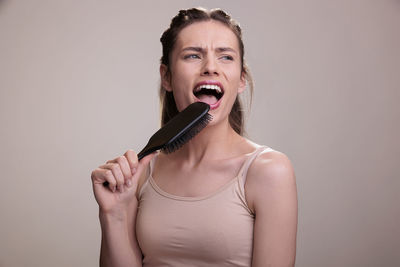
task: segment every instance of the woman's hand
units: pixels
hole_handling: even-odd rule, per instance
[[[124,155],[108,161],[103,165],[92,171],[91,176],[94,194],[97,202],[102,213],[118,217],[125,214],[129,210],[131,206],[137,204],[136,193],[139,178],[154,154],[146,156],[139,163],[136,153],[129,149]]]

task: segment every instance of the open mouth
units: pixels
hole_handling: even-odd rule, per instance
[[[197,86],[193,91],[194,95],[202,102],[212,105],[216,104],[222,97],[224,93],[223,89],[218,85],[212,84],[204,84]]]

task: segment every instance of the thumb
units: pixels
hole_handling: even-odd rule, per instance
[[[157,153],[158,152],[153,152],[153,153],[146,156],[141,159],[138,164],[136,172],[134,175],[134,177],[140,177],[140,176],[144,169],[145,170],[150,162]]]
[[[154,152],[144,157],[140,160],[139,165],[141,165],[141,164],[145,166],[147,166],[147,165],[157,153],[158,152]]]

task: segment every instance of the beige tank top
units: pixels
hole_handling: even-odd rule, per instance
[[[139,202],[136,226],[136,231],[138,242],[143,254],[143,266],[147,267],[162,266],[184,267],[195,266],[216,266],[220,267],[227,266],[251,266],[253,238],[254,215],[248,207],[245,197],[244,187],[247,171],[253,160],[264,150],[273,150],[270,148],[260,147],[248,156],[236,177],[213,193],[203,197],[185,197],[172,195],[159,188],[152,177],[152,171],[155,157],[151,162],[149,176],[143,185],[139,194]]]

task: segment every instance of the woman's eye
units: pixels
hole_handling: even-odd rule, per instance
[[[225,55],[221,57],[222,59],[227,60],[233,60],[233,57],[229,55]]]
[[[198,59],[201,57],[199,55],[195,54],[188,54],[190,55],[186,55],[185,54],[184,59]]]

